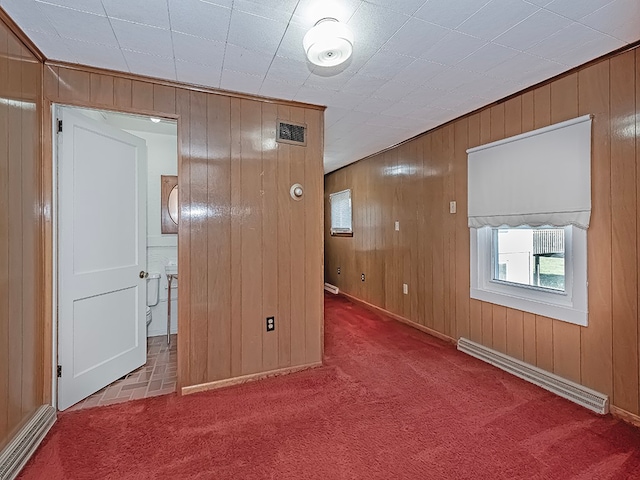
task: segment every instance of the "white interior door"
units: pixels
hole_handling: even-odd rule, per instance
[[[106,124],[98,122],[68,108],[60,108],[63,132],[58,134],[58,280],[58,362],[62,370],[58,382],[58,409],[64,410],[145,363],[146,359],[145,309],[146,305],[146,280],[139,275],[146,270],[146,141]]]

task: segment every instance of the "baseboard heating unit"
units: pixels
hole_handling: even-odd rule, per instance
[[[457,344],[459,350],[499,368],[520,378],[530,382],[599,414],[607,414],[609,410],[609,401],[608,396],[543,370],[497,351],[488,348],[465,338],[460,338]]]
[[[338,294],[339,292],[339,291],[338,287],[328,283],[324,283],[324,290],[334,294]]]
[[[45,436],[55,421],[56,416],[56,412],[55,408],[49,405],[44,405],[38,408],[38,409],[20,430],[16,436],[12,439],[0,453],[0,480],[13,480],[18,474]]]

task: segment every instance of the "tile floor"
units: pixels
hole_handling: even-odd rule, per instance
[[[176,390],[177,361],[177,335],[171,335],[171,346],[167,347],[165,335],[147,338],[147,361],[145,365],[130,373],[125,377],[113,383],[71,407],[66,411],[72,411],[114,404],[136,399],[144,398],[171,393]]]

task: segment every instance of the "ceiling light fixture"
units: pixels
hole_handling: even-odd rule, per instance
[[[320,20],[306,34],[303,40],[303,46],[308,59],[312,63],[319,66],[330,67],[338,65],[346,61],[351,55],[353,50],[354,36],[350,28],[346,25],[334,18],[328,17]]]
[[[150,117],[150,120],[154,123],[160,123],[161,121],[161,119],[157,117]]]

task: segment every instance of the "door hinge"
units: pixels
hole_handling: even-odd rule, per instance
[[[62,132],[62,120],[58,120],[58,125],[57,132],[60,133]]]
[[[62,367],[63,366],[59,365],[57,367],[57,377],[60,378],[62,377]]]

